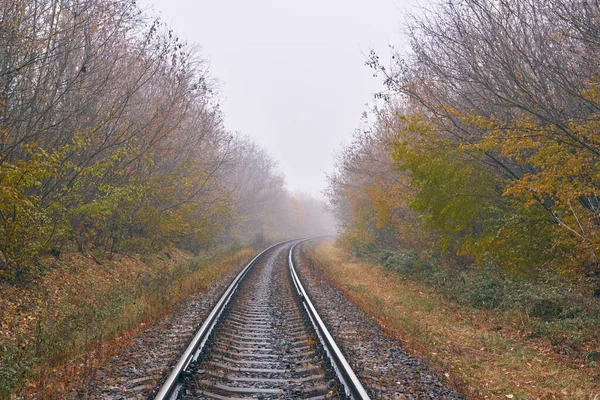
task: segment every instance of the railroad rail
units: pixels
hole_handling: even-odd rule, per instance
[[[154,400],[257,398],[265,399],[290,398],[325,399],[331,398],[370,399],[322,321],[301,283],[293,263],[295,247],[306,239],[278,243],[264,250],[248,263],[228,287],[200,328],[156,396]]]

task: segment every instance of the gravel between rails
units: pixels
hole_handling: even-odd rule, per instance
[[[332,369],[328,365],[325,354],[320,348],[317,337],[292,287],[287,256],[292,243],[286,243],[271,250],[253,267],[240,286],[221,318],[198,363],[187,374],[183,400],[224,398],[263,399],[339,399],[339,384]]]
[[[406,354],[398,341],[385,336],[373,320],[348,301],[342,293],[320,275],[317,269],[296,255],[294,259],[297,271],[318,311],[357,375],[373,399],[464,399],[461,395],[444,386],[441,381],[419,358]],[[175,364],[200,325],[216,303],[235,275],[227,275],[207,290],[184,302],[173,312],[147,329],[127,347],[95,372],[95,377],[84,389],[72,394],[68,399],[136,400],[152,398],[153,391],[157,389]],[[298,250],[302,253],[313,244],[300,245]]]
[[[373,320],[354,305],[318,271],[317,267],[306,261],[306,256],[314,242],[300,244],[294,254],[294,264],[307,292],[324,322],[353,369],[372,399],[464,399],[465,397],[444,385],[441,380],[420,358],[409,355],[402,349],[401,343],[394,339],[386,336]]]
[[[67,399],[137,400],[153,398],[153,391],[157,389],[177,362],[197,330],[235,276],[246,263],[236,268],[236,272],[224,276],[209,289],[198,293],[192,298],[181,303],[174,311],[158,322],[154,324],[133,340],[131,344],[96,371],[95,378],[88,383],[85,388],[71,395]]]

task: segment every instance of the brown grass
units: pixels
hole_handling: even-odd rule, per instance
[[[53,267],[41,280],[25,287],[0,286],[0,349],[6,350],[0,357],[0,396],[18,393],[25,398],[62,399],[67,391],[77,387],[92,375],[98,366],[125,346],[137,335],[158,319],[170,312],[183,300],[208,288],[225,275],[236,271],[254,252],[249,249],[239,250],[227,249],[193,257],[189,254],[177,251],[144,257],[121,254],[110,259],[87,256],[77,253],[65,255],[60,262],[51,258],[45,261]]]
[[[444,298],[432,288],[403,278],[396,274],[384,270],[381,266],[355,260],[343,249],[329,241],[317,246],[311,256],[323,273],[357,305],[376,320],[383,328],[400,339],[411,352],[421,355],[431,365],[438,370],[457,388],[472,398],[554,399],[559,398],[582,399],[600,399],[600,384],[598,371],[587,365],[575,365],[566,358],[555,353],[550,343],[541,339],[525,339],[522,329],[527,328],[528,317],[519,314],[460,307]]]

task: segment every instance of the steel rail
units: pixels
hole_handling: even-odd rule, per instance
[[[308,240],[312,240],[312,238],[299,241],[290,248],[288,258],[290,271],[294,285],[311,320],[321,343],[325,349],[339,379],[343,385],[347,395],[351,398],[357,400],[365,399],[370,399],[367,393],[350,366],[320,317],[301,283],[293,264],[292,256],[294,248],[299,244]]]
[[[200,328],[188,346],[180,359],[155,397],[155,400],[173,400],[177,398],[178,394],[182,387],[181,376],[186,371],[190,364],[198,358],[207,340],[216,324],[218,319],[236,291],[242,280],[263,254],[277,246],[293,241],[283,241],[269,247],[261,252],[252,259],[237,276],[228,287]]]

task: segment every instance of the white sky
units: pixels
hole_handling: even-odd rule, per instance
[[[373,94],[383,89],[382,84],[372,76],[373,71],[365,66],[366,54],[374,48],[384,60],[389,56],[388,44],[398,45],[404,41],[401,34],[406,10],[410,10],[407,0],[278,0],[142,0],[141,5],[160,15],[182,39],[202,46],[202,56],[210,62],[210,75],[219,81],[219,91],[227,129],[248,135],[264,146],[279,163],[289,189],[318,194],[326,187],[325,173],[333,171],[334,151],[339,150],[342,142],[348,142],[354,130],[360,126],[362,113],[367,110],[367,103],[373,103]]]

